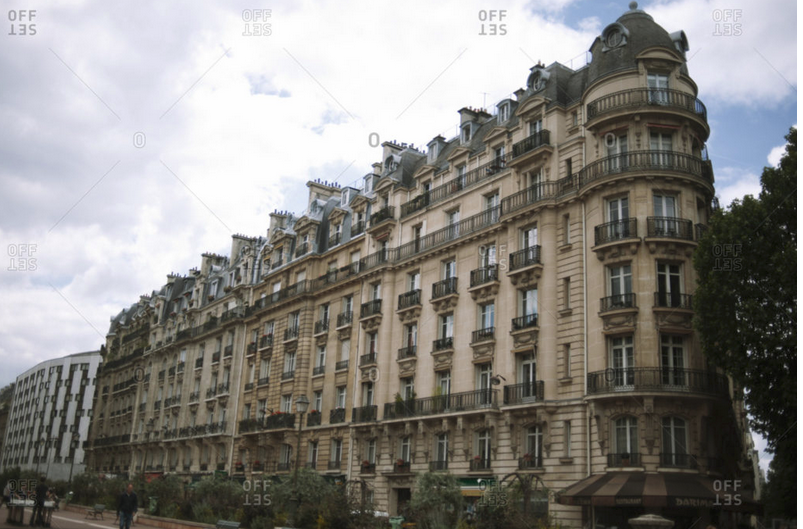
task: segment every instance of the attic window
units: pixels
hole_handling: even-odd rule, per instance
[[[348,205],[349,200],[349,194],[348,189],[344,189],[341,194],[341,207],[344,207]]]
[[[464,143],[468,143],[471,139],[471,124],[467,124],[462,127],[461,132],[461,142]]]
[[[629,35],[629,33],[626,27],[619,23],[613,23],[605,28],[602,34],[602,40],[603,46],[602,51],[604,52],[626,45]]]
[[[438,145],[439,144],[435,143],[430,147],[428,154],[428,159],[429,161],[433,161],[437,158],[438,154]]]
[[[510,106],[507,102],[499,107],[499,112],[498,114],[500,123],[504,122],[508,120],[510,115]]]

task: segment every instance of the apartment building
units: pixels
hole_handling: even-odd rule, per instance
[[[17,377],[6,424],[0,470],[16,467],[26,470],[33,470],[51,480],[69,480],[71,476],[85,471],[84,443],[87,439],[92,411],[92,398],[98,367],[101,361],[100,350],[74,354],[46,361],[38,364]]]
[[[534,487],[533,507],[573,526],[621,526],[642,512],[657,512],[689,527],[697,519],[727,527],[755,508],[747,424],[738,388],[703,357],[692,326],[695,277],[691,257],[714,205],[714,177],[705,144],[710,132],[706,111],[686,66],[687,38],[684,32],[668,33],[634,4],[591,44],[589,64],[575,71],[560,64],[533,66],[523,87],[491,109],[461,108],[458,137],[435,137],[424,149],[397,142],[384,142],[382,158],[358,185],[343,187],[320,181],[308,182],[308,206],[304,213],[274,212],[266,237],[234,236],[231,257],[204,255],[201,269],[186,277],[170,276],[167,285],[117,316],[112,324],[103,373],[128,386],[107,393],[103,381],[99,408],[128,410],[114,423],[95,421],[95,467],[132,466],[136,472],[173,471],[195,477],[218,468],[240,478],[291,473],[297,460],[336,481],[359,482],[380,511],[403,513],[418,472],[449,472],[458,477],[465,496],[475,502],[484,490],[518,477]],[[721,501],[722,482],[740,479],[740,506]],[[310,402],[307,414],[297,414],[295,401],[304,395]],[[116,439],[110,446],[97,447],[100,431]],[[144,384],[135,384],[137,368],[144,369]]]

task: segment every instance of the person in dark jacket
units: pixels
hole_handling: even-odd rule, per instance
[[[120,529],[130,529],[133,517],[133,515],[138,511],[138,502],[136,493],[133,492],[133,484],[129,483],[126,488],[126,491],[122,493],[118,501],[117,509],[120,522]]]
[[[29,525],[31,526],[44,524],[44,503],[46,499],[48,488],[45,482],[45,478],[42,477],[35,489],[35,497],[33,498],[35,502]]]

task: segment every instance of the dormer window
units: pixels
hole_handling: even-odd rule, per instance
[[[373,189],[373,175],[370,175],[365,178],[365,182],[364,191],[366,193],[371,193]]]
[[[505,122],[509,119],[510,115],[510,104],[508,103],[500,105],[498,115],[499,119],[499,123]]]
[[[435,143],[431,145],[431,146],[428,153],[428,161],[432,162],[433,161],[437,158],[438,154],[438,145],[439,144]]]
[[[348,189],[344,189],[341,193],[341,207],[344,207],[348,205],[348,201],[349,195]]]
[[[465,144],[466,143],[468,143],[471,139],[471,124],[467,124],[462,127],[461,132],[461,142]]]

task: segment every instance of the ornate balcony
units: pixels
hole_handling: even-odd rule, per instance
[[[364,367],[376,365],[377,361],[377,355],[374,351],[374,353],[370,353],[360,356],[359,363],[360,367]]]
[[[266,335],[262,335],[259,341],[259,349],[265,349],[273,346],[273,334],[264,334]]]
[[[600,299],[600,313],[602,313],[624,309],[637,309],[636,302],[636,293],[628,293],[626,294],[621,294],[604,297]]]
[[[623,392],[660,392],[699,393],[725,397],[729,397],[728,380],[724,375],[712,371],[674,368],[650,367],[637,368],[610,368],[604,371],[593,372],[588,374],[588,395],[601,395],[610,394],[619,395]]]
[[[518,459],[518,470],[535,470],[543,468],[543,457],[539,454],[534,455],[530,454],[525,454],[523,457]]]
[[[337,319],[337,328],[343,328],[351,325],[353,318],[353,311],[349,311],[338,314]]]
[[[405,360],[413,358],[416,358],[416,354],[417,346],[415,345],[411,345],[409,346],[403,347],[399,349],[397,359],[400,360]]]
[[[491,460],[488,458],[483,458],[476,456],[470,463],[470,471],[487,471],[491,469]]]
[[[335,409],[330,410],[329,424],[345,423],[345,408],[335,408]]]
[[[377,420],[377,405],[369,405],[368,406],[356,407],[352,409],[352,423],[372,422]]]
[[[335,370],[337,371],[346,370],[348,369],[349,362],[348,358],[347,360],[342,360],[337,362],[335,366]]]
[[[671,151],[653,151],[643,150],[614,155],[599,159],[586,165],[578,174],[578,184],[581,188],[602,180],[610,176],[623,176],[635,173],[649,174],[660,173],[682,174],[690,176],[708,185],[713,187],[713,173],[709,162],[698,157],[683,153]]]
[[[494,340],[495,332],[495,327],[486,327],[472,332],[471,343],[474,344],[487,341]]]
[[[509,259],[509,270],[507,274],[510,278],[511,284],[524,286],[531,283],[535,283],[541,276],[543,268],[541,261],[541,245],[534,245],[510,254]]]
[[[521,330],[529,329],[538,327],[538,314],[531,314],[523,316],[512,319],[511,326],[511,331],[513,332]]]
[[[394,206],[389,205],[379,209],[371,215],[370,220],[370,227],[372,228],[381,224],[386,221],[394,219],[395,210]]]
[[[362,304],[361,307],[360,318],[365,319],[380,315],[381,315],[381,299],[375,299]]]
[[[429,462],[429,468],[430,472],[443,471],[448,471],[448,460],[437,460]]]
[[[505,386],[503,392],[503,403],[506,405],[513,405],[526,403],[541,402],[544,400],[544,381],[534,381]]]
[[[482,410],[497,407],[497,399],[498,389],[483,389],[459,393],[453,393],[446,395],[404,400],[385,404],[383,420],[397,419],[409,417],[430,415],[463,411]]]
[[[420,307],[421,303],[421,289],[416,289],[399,295],[398,300],[398,311],[402,311],[416,307]]]
[[[289,328],[285,329],[284,334],[284,340],[285,342],[293,340],[298,339],[299,333],[299,326],[289,327]]]
[[[652,88],[632,88],[601,97],[587,104],[587,118],[590,126],[594,126],[593,122],[599,118],[620,116],[623,112],[631,113],[635,111],[643,112],[668,111],[675,112],[697,119],[703,128],[708,131],[706,106],[692,94],[676,90]]]
[[[512,165],[516,165],[533,158],[539,151],[543,147],[550,147],[550,132],[545,129],[528,136],[527,138],[514,144],[512,151],[513,158],[509,163]]]
[[[324,334],[324,333],[328,332],[329,328],[329,319],[321,320],[315,322],[314,327],[314,335]]]

